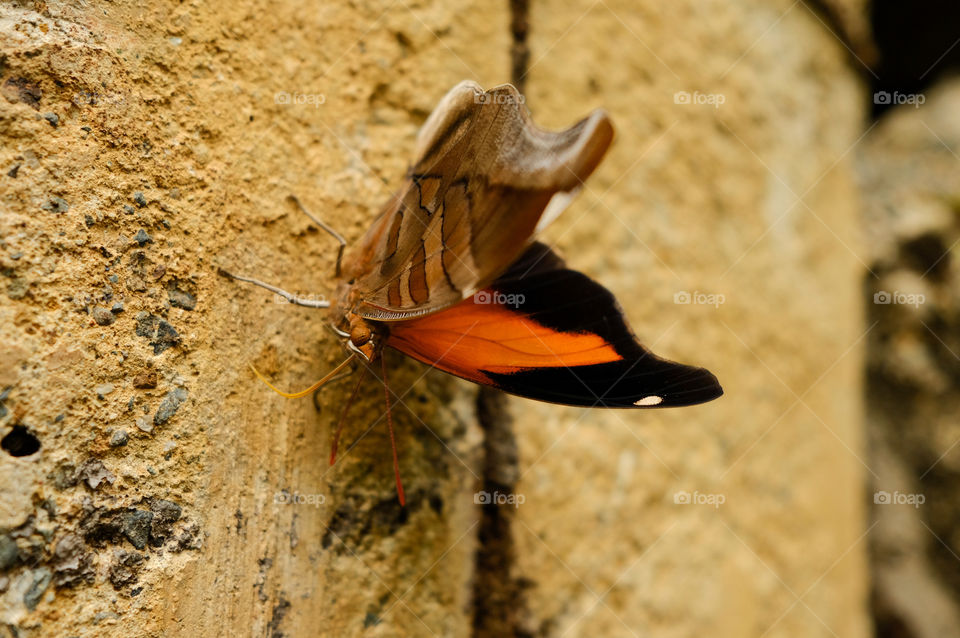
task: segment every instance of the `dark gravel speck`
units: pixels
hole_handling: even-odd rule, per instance
[[[42,96],[42,90],[38,84],[30,81],[23,77],[18,77],[14,78],[10,78],[3,84],[3,92],[10,101],[18,100],[38,110],[38,104]]]
[[[62,197],[53,197],[41,206],[41,208],[50,212],[59,214],[66,213],[69,209],[69,204]]]
[[[136,336],[151,338],[150,344],[154,349],[154,354],[159,354],[170,347],[179,343],[179,333],[165,320],[155,315],[145,312],[141,312],[137,314]]]
[[[29,290],[29,283],[23,277],[16,277],[7,285],[6,292],[11,299],[21,299],[25,297]]]
[[[115,430],[112,434],[109,443],[111,447],[121,447],[127,445],[129,438],[128,433],[124,430]]]
[[[124,212],[131,215],[135,213],[135,209],[131,206],[126,204],[123,207]]]
[[[53,564],[54,574],[53,584],[57,587],[68,587],[84,582],[91,585],[95,580],[96,574],[93,553],[88,551],[83,539],[79,536],[71,533],[62,537],[56,545]]]
[[[138,207],[143,208],[147,206],[147,202],[144,195],[142,191],[136,191],[134,194],[134,201]]]
[[[77,471],[77,478],[85,482],[92,489],[97,489],[101,483],[105,482],[112,485],[115,482],[116,478],[104,465],[99,459],[90,458],[85,461]]]
[[[188,392],[185,388],[179,387],[169,391],[160,404],[154,418],[154,424],[158,426],[165,424],[174,415],[181,405],[186,400]]]
[[[128,552],[124,550],[118,550],[114,552],[114,559],[109,569],[109,580],[115,589],[120,590],[126,586],[136,583],[138,579],[138,573],[147,557],[146,555],[141,554],[134,552]]]
[[[42,115],[43,119],[47,121],[54,128],[58,127],[59,123],[59,117],[55,113],[49,112]]]
[[[196,298],[188,292],[175,288],[168,290],[168,297],[172,306],[191,311],[196,307]]]
[[[124,310],[124,306],[123,302],[115,302],[111,307],[110,311],[115,314],[122,313]]]
[[[111,310],[100,306],[93,308],[92,315],[97,324],[103,326],[108,326],[114,323],[116,319],[115,315],[111,311]]]
[[[150,507],[154,515],[152,523],[151,534],[151,544],[155,546],[160,546],[166,538],[173,534],[173,524],[180,519],[182,512],[182,508],[172,501],[161,499],[154,500]]]
[[[25,593],[23,598],[25,606],[31,611],[35,609],[49,585],[52,578],[52,574],[51,570],[45,567],[41,567],[33,572],[33,582],[30,587]]]
[[[7,535],[0,536],[0,571],[9,569],[16,563],[18,556],[18,548],[14,539]]]
[[[15,164],[12,168],[8,170],[7,175],[7,176],[12,178],[16,178],[21,164]]]
[[[133,382],[134,387],[140,389],[152,389],[157,387],[157,374],[153,371],[139,373],[134,377]]]
[[[63,462],[55,468],[53,475],[54,486],[61,491],[77,485],[78,479],[76,468],[71,462]]]
[[[143,229],[139,229],[133,239],[142,247],[147,243],[153,241],[149,234]]]
[[[148,541],[154,516],[153,512],[142,510],[132,510],[123,515],[123,532],[126,537],[136,548],[141,550],[145,548]]]

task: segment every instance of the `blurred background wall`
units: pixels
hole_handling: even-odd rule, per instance
[[[960,628],[956,486],[960,459],[957,241],[960,86],[949,77],[960,56],[960,21],[950,3],[620,1],[385,2],[98,3],[18,2],[0,6],[0,271],[0,622],[10,635],[517,636],[953,636]],[[465,77],[488,87],[508,81],[521,85],[538,123],[565,127],[597,106],[608,109],[618,130],[615,146],[576,202],[544,237],[575,266],[613,290],[640,338],[658,353],[716,371],[727,394],[712,404],[669,412],[601,412],[549,406],[484,392],[388,352],[408,506],[396,505],[379,384],[370,379],[353,410],[336,467],[327,468],[329,441],[351,384],[331,385],[312,401],[286,401],[267,392],[245,367],[252,362],[282,387],[304,387],[343,358],[321,316],[216,276],[220,265],[311,295],[331,294],[334,246],[286,200],[291,192],[354,241],[401,180],[420,124],[446,90]],[[505,495],[518,506],[474,503],[480,492]]]

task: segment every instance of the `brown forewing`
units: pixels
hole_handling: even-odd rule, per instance
[[[565,202],[597,166],[612,140],[613,128],[606,114],[598,110],[565,131],[553,132],[536,128],[517,90],[508,84],[485,92],[473,82],[463,82],[449,92],[429,117],[418,136],[416,160],[400,193],[390,201],[348,260],[345,274],[352,285],[349,309],[363,317],[384,321],[405,319],[434,312],[458,302],[491,283],[523,253],[547,208],[551,217]]]

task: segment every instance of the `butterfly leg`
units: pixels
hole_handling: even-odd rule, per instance
[[[288,196],[308,218],[338,241],[340,245],[338,251],[335,269],[335,276],[339,277],[341,273],[341,263],[343,254],[347,243],[344,237],[334,229],[307,210],[295,195]]]
[[[253,284],[266,289],[284,298],[289,302],[300,306],[317,309],[330,307],[330,302],[325,299],[303,299],[293,294],[259,280],[234,274],[220,268],[219,273],[224,276],[237,280]]]
[[[401,480],[399,468],[398,454],[395,439],[390,404],[390,394],[387,383],[386,364],[382,352],[380,356],[383,382],[385,390],[386,412],[390,440],[391,444],[396,485],[398,497],[401,506],[405,506],[405,495]]]

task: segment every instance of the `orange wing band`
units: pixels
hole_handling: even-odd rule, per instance
[[[586,332],[561,332],[542,325],[526,315],[499,304],[480,304],[470,298],[446,310],[419,318],[391,324],[387,345],[434,367],[479,383],[492,383],[483,371],[506,374],[534,368],[583,366],[622,360],[621,356],[611,345],[598,335]]]

